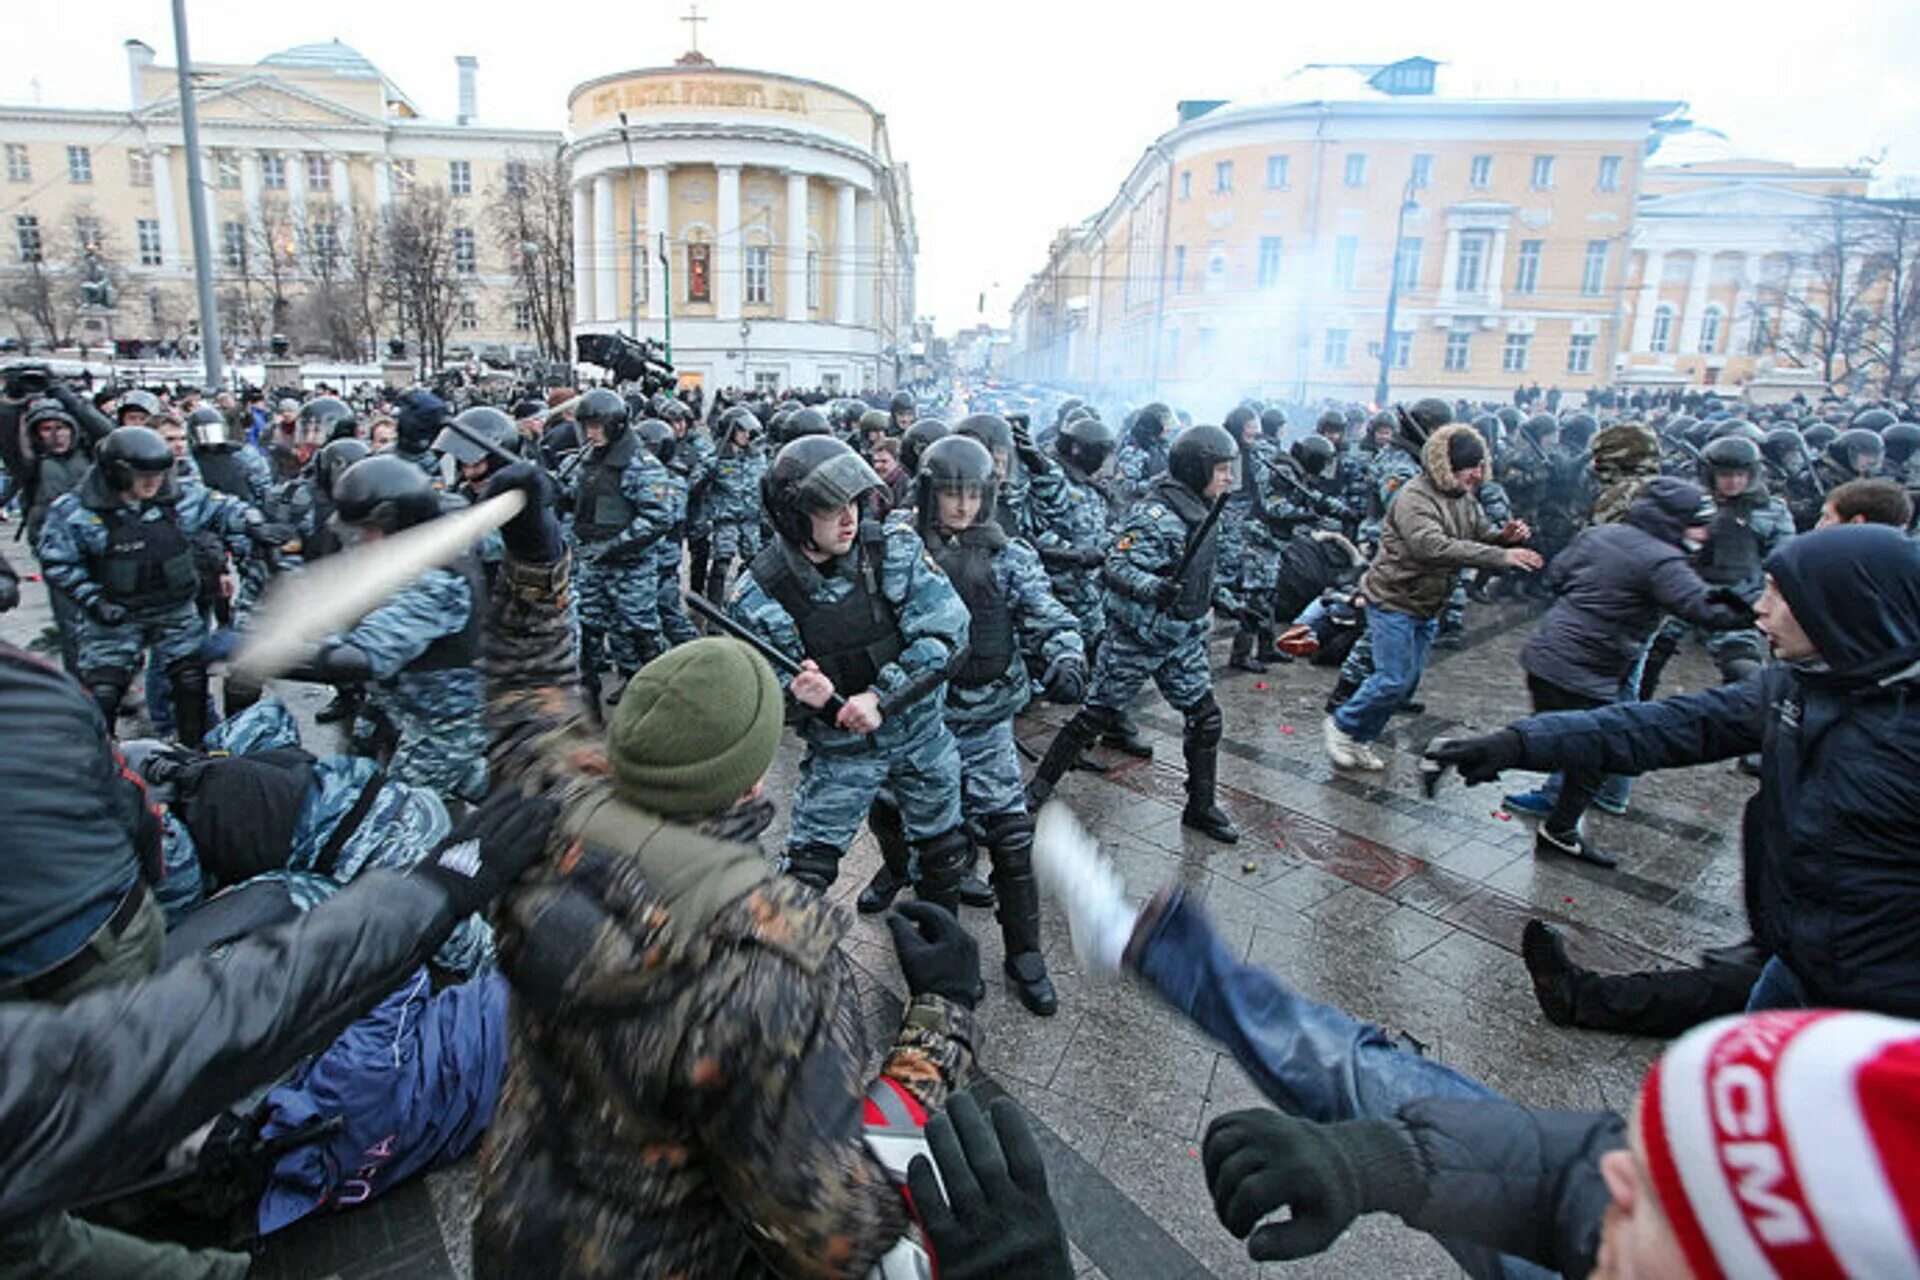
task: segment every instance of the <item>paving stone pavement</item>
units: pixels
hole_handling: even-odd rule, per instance
[[[1668,964],[1740,934],[1738,814],[1754,785],[1720,765],[1640,779],[1627,817],[1592,816],[1596,836],[1622,858],[1619,872],[1533,860],[1530,824],[1500,815],[1500,786],[1465,789],[1450,780],[1431,801],[1420,796],[1415,759],[1425,740],[1445,730],[1497,727],[1527,710],[1515,654],[1537,615],[1525,605],[1474,606],[1465,649],[1437,654],[1419,693],[1427,711],[1394,719],[1385,774],[1337,777],[1319,751],[1321,704],[1335,673],[1299,662],[1262,676],[1224,672],[1224,636],[1216,651],[1227,730],[1221,770],[1225,801],[1247,833],[1239,847],[1219,846],[1180,828],[1179,716],[1150,696],[1138,712],[1158,759],[1071,775],[1059,791],[1103,842],[1136,898],[1174,881],[1205,905],[1230,949],[1278,973],[1304,993],[1414,1037],[1432,1055],[1529,1104],[1620,1108],[1629,1102],[1658,1042],[1552,1028],[1537,1013],[1517,955],[1521,924],[1535,914],[1565,924],[1575,956],[1602,968]],[[1072,957],[1061,915],[1046,906],[1047,956],[1062,998],[1057,1018],[1032,1019],[1001,986],[999,935],[988,912],[966,912],[980,939],[990,995],[981,1007],[983,1093],[1011,1096],[1036,1120],[1080,1275],[1124,1280],[1281,1273],[1281,1266],[1256,1267],[1214,1219],[1198,1160],[1198,1139],[1214,1115],[1264,1101],[1229,1055],[1138,985],[1094,983]],[[266,1243],[254,1274],[272,1278],[470,1276],[471,1161],[430,1175],[365,1208],[299,1225]],[[1363,1220],[1323,1256],[1283,1268],[1288,1277],[1457,1275],[1439,1246],[1388,1219]],[[856,917],[848,939],[876,1054],[891,1035],[905,991],[880,921]],[[879,860],[863,834],[832,893],[848,905]],[[0,634],[19,641],[39,631],[47,612],[35,586],[25,608],[0,618]],[[1669,668],[1667,693],[1711,681],[1711,664],[1690,648]],[[334,740],[310,721],[323,692],[284,685],[319,750]],[[1021,722],[1022,740],[1041,746],[1065,716],[1050,706]],[[788,741],[769,780],[773,795],[790,794],[798,750]],[[785,818],[767,838],[777,848]]]

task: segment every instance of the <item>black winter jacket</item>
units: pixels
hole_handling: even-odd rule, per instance
[[[0,1225],[62,1207],[137,1175],[222,1108],[326,1045],[428,959],[456,923],[448,893],[425,877],[371,871],[297,921],[242,940],[222,955],[183,961],[151,978],[98,990],[66,1004],[0,1003]]]
[[[1545,771],[1566,767],[1629,775],[1762,753],[1761,788],[1747,804],[1742,825],[1746,904],[1757,941],[1788,964],[1805,986],[1813,1004],[1920,1018],[1920,800],[1920,546],[1891,528],[1858,525],[1819,530],[1795,539],[1768,558],[1766,568],[1820,655],[1817,661],[1772,665],[1745,682],[1658,701],[1531,717],[1512,726],[1523,738],[1523,768]]]
[[[1520,663],[1529,674],[1564,689],[1611,702],[1664,613],[1717,629],[1747,626],[1746,613],[1708,602],[1706,585],[1692,568],[1680,543],[1706,495],[1697,485],[1671,477],[1655,477],[1619,523],[1592,527],[1580,533],[1547,570],[1546,584],[1556,597],[1542,624],[1521,650]]]

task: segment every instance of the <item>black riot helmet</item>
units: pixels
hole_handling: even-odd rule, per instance
[[[400,450],[411,453],[424,453],[452,415],[449,406],[439,397],[429,392],[415,390],[400,396],[396,425],[397,444]]]
[[[1287,423],[1286,411],[1278,407],[1267,407],[1260,412],[1259,417],[1261,433],[1270,441],[1278,442],[1284,433]]]
[[[127,412],[132,409],[143,412],[150,418],[158,416],[162,410],[158,398],[146,390],[136,388],[125,393],[120,399],[116,409],[116,422],[124,423]]]
[[[1129,427],[1129,440],[1138,447],[1150,448],[1160,443],[1164,437],[1169,423],[1173,420],[1173,412],[1164,404],[1156,402],[1143,407],[1136,413]]]
[[[744,406],[736,406],[727,410],[721,415],[716,450],[720,456],[731,457],[740,449],[752,449],[765,433],[757,416]],[[746,432],[747,439],[745,445],[735,445],[735,435],[740,432]]]
[[[1550,414],[1538,413],[1526,419],[1520,429],[1534,442],[1543,445],[1559,431],[1559,424]]]
[[[1750,421],[1735,418],[1724,421],[1716,425],[1712,434],[1712,439],[1726,438],[1735,436],[1752,440],[1757,445],[1763,445],[1767,434]]]
[[[1348,426],[1347,419],[1343,411],[1330,408],[1319,414],[1315,424],[1315,432],[1334,443],[1336,447],[1344,442]]]
[[[1054,424],[1056,428],[1062,426],[1075,411],[1084,408],[1085,402],[1081,397],[1071,396],[1061,402],[1056,412]]]
[[[1505,431],[1509,432],[1519,429],[1524,418],[1519,408],[1512,405],[1506,405],[1497,410],[1494,415],[1499,421]]]
[[[470,466],[490,458],[498,464],[498,458],[470,436],[477,436],[509,454],[520,455],[522,438],[512,418],[504,410],[489,406],[478,406],[464,411],[442,430],[432,444],[435,450],[453,457],[460,466]],[[466,432],[455,430],[455,423]]]
[[[1489,452],[1498,452],[1501,437],[1501,424],[1499,418],[1491,412],[1482,412],[1473,418],[1471,424],[1481,436]]]
[[[974,439],[986,448],[994,463],[997,475],[1003,478],[1011,474],[1014,449],[1014,442],[1010,424],[998,414],[983,413],[967,416],[952,428],[952,435]]]
[[[1887,427],[1882,434],[1885,462],[1890,468],[1904,468],[1920,448],[1920,424],[1899,420]]]
[[[1807,451],[1800,433],[1791,427],[1777,427],[1765,433],[1761,446],[1762,454],[1765,459],[1789,475],[1796,474],[1807,466]]]
[[[1290,449],[1291,456],[1309,476],[1318,477],[1328,474],[1328,469],[1335,461],[1336,451],[1332,441],[1319,434],[1313,434],[1294,442]]]
[[[582,433],[582,440],[589,424],[600,423],[609,445],[619,440],[625,432],[629,418],[629,408],[624,398],[610,389],[596,388],[585,393],[575,409],[574,418]]]
[[[144,426],[117,427],[105,436],[96,450],[95,461],[102,468],[108,486],[115,491],[123,492],[130,489],[137,475],[167,474],[174,467],[174,456],[165,439],[152,429]]]
[[[908,428],[901,438],[901,444],[898,459],[901,466],[909,475],[915,474],[920,460],[927,448],[950,433],[945,424],[935,419],[920,419]]]
[[[668,421],[656,418],[648,418],[640,423],[636,429],[642,445],[664,464],[672,459],[679,439]]]
[[[215,451],[233,451],[239,448],[242,441],[221,412],[212,406],[200,406],[188,416],[185,427],[190,448],[197,453],[204,450]]]
[[[813,547],[811,515],[843,509],[874,489],[885,487],[875,472],[851,447],[829,435],[808,435],[787,443],[776,455],[761,481],[763,507],[776,532],[801,548]]]
[[[904,430],[917,416],[917,405],[914,396],[905,390],[898,390],[892,394],[889,405],[889,413],[896,425]]]
[[[332,440],[357,435],[357,418],[352,408],[338,397],[323,396],[310,401],[301,408],[296,420],[297,430],[316,430],[323,440]]]
[[[1802,433],[1810,459],[1825,452],[1838,436],[1838,430],[1830,424],[1823,422],[1816,422],[1806,426]]]
[[[1218,463],[1237,461],[1239,454],[1239,446],[1224,428],[1207,424],[1197,424],[1183,430],[1175,438],[1168,451],[1168,471],[1171,476],[1197,496],[1203,496]]]
[[[1096,417],[1084,414],[1069,419],[1063,423],[1056,439],[1055,449],[1061,459],[1088,477],[1097,474],[1112,455],[1117,445],[1117,437],[1112,427]]]
[[[351,466],[369,456],[370,448],[365,442],[355,438],[344,438],[324,444],[314,455],[313,482],[316,489],[324,495],[331,497],[340,476]]]
[[[1743,436],[1731,436],[1711,441],[1701,450],[1700,483],[1711,491],[1717,475],[1744,473],[1751,478],[1757,478],[1762,457],[1759,446]]]
[[[1403,419],[1410,419],[1419,430],[1423,440],[1440,427],[1450,424],[1453,420],[1453,408],[1444,400],[1434,397],[1426,397],[1417,400],[1409,406],[1399,407],[1399,411]]]
[[[331,489],[336,508],[333,519],[342,526],[371,527],[388,534],[425,522],[440,514],[440,502],[425,472],[416,464],[392,454],[377,454],[352,464],[341,473]]]
[[[1236,442],[1245,442],[1248,436],[1247,427],[1258,425],[1258,413],[1253,407],[1243,404],[1228,412],[1222,424]]]
[[[1880,435],[1897,421],[1896,415],[1887,409],[1877,407],[1863,410],[1853,418],[1849,424],[1849,428],[1870,430]]]
[[[1869,428],[1851,427],[1841,433],[1828,447],[1828,456],[1839,466],[1857,476],[1868,477],[1875,475],[1880,471],[1885,452],[1881,437]]]
[[[1577,453],[1587,449],[1598,429],[1597,420],[1590,414],[1582,411],[1567,414],[1560,422],[1561,443],[1567,451]]]
[[[971,436],[955,433],[933,443],[923,454],[915,477],[917,524],[923,534],[940,526],[938,495],[942,493],[977,493],[981,504],[971,523],[976,526],[991,523],[994,519],[998,475],[995,462],[987,448]]]
[[[809,436],[829,436],[833,433],[826,417],[820,410],[810,407],[802,407],[787,415],[780,428],[783,443]]]

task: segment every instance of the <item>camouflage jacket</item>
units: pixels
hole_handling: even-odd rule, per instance
[[[1104,552],[1109,540],[1109,495],[1105,487],[1064,462],[1057,462],[1047,473],[1036,473],[1030,482],[1027,518],[1030,538],[1048,569],[1058,595],[1079,600],[1099,596],[1099,567],[1097,562],[1077,563],[1088,552]]]
[[[996,590],[1011,615],[1015,644],[1007,669],[991,683],[971,688],[948,684],[945,715],[949,724],[990,724],[1020,713],[1030,700],[1031,684],[1025,655],[1035,657],[1041,669],[1063,654],[1086,655],[1076,620],[1055,596],[1038,554],[1024,541],[1010,538],[990,559]]]
[[[1114,459],[1115,497],[1114,510],[1124,512],[1134,503],[1145,499],[1155,479],[1167,469],[1167,446],[1162,442],[1150,448],[1142,446],[1129,439],[1120,444]]]
[[[756,450],[731,450],[716,459],[705,501],[706,514],[716,522],[758,524],[760,520],[760,481],[767,468],[767,459]]]
[[[508,1075],[482,1160],[474,1255],[479,1276],[863,1276],[909,1225],[904,1201],[862,1141],[870,1057],[851,967],[838,946],[851,918],[809,888],[774,876],[753,845],[653,819],[639,842],[608,841],[596,816],[626,806],[613,792],[604,740],[583,714],[568,602],[570,564],[525,564],[509,556],[493,589],[485,664],[495,783],[551,795],[564,805],[548,859],[505,898],[496,916],[501,965],[513,985]],[[935,1110],[973,1063],[971,1012],[926,995],[912,1002],[881,1073]]]
[[[1184,557],[1188,541],[1197,531],[1200,520],[1196,517],[1191,523],[1178,512],[1161,486],[1157,484],[1147,497],[1130,508],[1102,569],[1107,590],[1104,600],[1109,622],[1144,642],[1170,648],[1207,630],[1208,618],[1182,619],[1155,603],[1155,594]],[[1211,574],[1214,582],[1212,597],[1237,609],[1240,604],[1219,585],[1224,577],[1216,565],[1207,565],[1199,557],[1188,569],[1188,575]],[[1190,495],[1186,500],[1204,512],[1206,504]],[[1167,476],[1166,487],[1178,484]]]
[[[47,581],[85,609],[106,595],[105,586],[93,578],[95,562],[106,551],[109,536],[108,517],[118,514],[123,508],[119,495],[108,490],[99,468],[91,468],[74,489],[56,499],[48,510],[37,549]],[[187,537],[205,533],[218,536],[237,561],[256,553],[248,531],[262,520],[257,511],[235,498],[177,474],[169,478],[157,497],[138,506],[138,520],[148,522],[172,518]]]

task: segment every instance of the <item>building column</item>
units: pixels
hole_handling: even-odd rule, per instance
[[[855,292],[855,307],[856,323],[868,327],[876,327],[875,294],[878,274],[882,268],[876,246],[873,222],[873,197],[856,191],[855,210],[855,256],[858,263],[874,263],[874,274],[859,282]]]
[[[856,190],[851,183],[840,182],[835,184],[836,211],[835,230],[835,305],[833,314],[835,322],[844,325],[856,324],[856,281],[857,277],[856,250],[857,234],[854,227],[856,215]]]
[[[349,251],[350,238],[360,231],[354,225],[349,158],[343,154],[334,154],[330,160],[332,193],[335,209],[336,232],[342,253]]]
[[[383,153],[373,159],[374,199],[376,211],[384,211],[392,206],[392,181],[391,158]]]
[[[283,163],[285,175],[289,215],[296,232],[305,223],[307,187],[304,154],[298,151],[283,152]]]
[[[1753,328],[1753,310],[1756,297],[1757,276],[1756,271],[1756,255],[1742,254],[1739,281],[1733,305],[1733,313],[1729,318],[1728,341],[1726,351],[1728,355],[1746,355],[1751,344]]]
[[[1664,268],[1665,251],[1661,250],[1647,250],[1645,254],[1643,277],[1635,307],[1634,326],[1630,350],[1636,353],[1645,353],[1649,350]]]
[[[1445,244],[1441,293],[1443,303],[1449,302],[1458,295],[1459,287],[1458,274],[1460,253],[1461,233],[1457,228],[1449,228]]]
[[[1488,305],[1496,310],[1502,306],[1503,288],[1503,264],[1508,241],[1508,231],[1504,226],[1494,232],[1485,269],[1484,284]]]
[[[1676,353],[1698,354],[1709,282],[1711,254],[1703,250],[1695,250],[1693,257],[1679,338],[1675,348]]]
[[[809,178],[805,172],[789,171],[787,178],[787,224],[786,228],[787,256],[785,277],[785,318],[790,321],[804,322],[808,319],[807,292],[807,238]]]
[[[593,297],[594,282],[591,231],[594,214],[592,190],[586,179],[572,182],[572,210],[574,318],[577,323],[594,318]]]
[[[743,275],[740,199],[740,165],[722,165],[717,167],[716,245],[715,285],[716,317],[721,320],[737,320],[741,314]]]
[[[250,229],[259,225],[262,187],[262,178],[259,153],[251,149],[240,152],[242,193],[247,223]]]
[[[595,318],[602,320],[616,320],[619,313],[615,219],[612,174],[603,171],[593,178],[594,230],[593,262],[595,282]]]
[[[647,221],[647,243],[645,253],[648,283],[647,301],[650,316],[670,315],[670,303],[665,266],[661,260],[661,251],[672,252],[671,240],[669,183],[670,169],[668,165],[654,165],[647,169],[646,213]]]
[[[160,237],[163,269],[172,270],[180,268],[184,265],[179,238],[177,209],[168,148],[149,148],[155,205]]]

